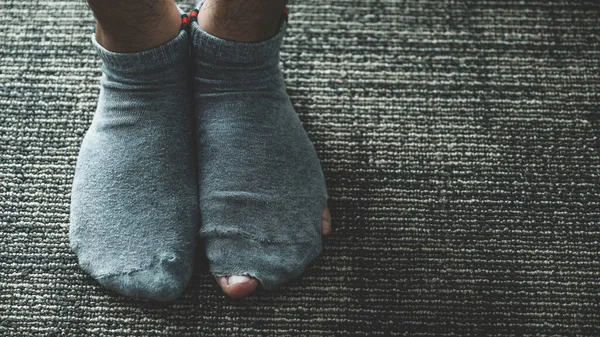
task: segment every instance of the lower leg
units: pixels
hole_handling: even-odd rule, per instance
[[[245,42],[256,42],[266,40],[275,35],[278,29],[282,13],[287,3],[287,0],[206,0],[203,5],[198,15],[198,21],[201,28],[211,34],[226,40]]]
[[[181,26],[181,16],[178,9],[173,0],[87,0],[96,18],[96,39],[102,46],[111,51],[118,52],[136,52],[157,47],[174,38],[179,33]]]

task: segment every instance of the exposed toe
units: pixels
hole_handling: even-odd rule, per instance
[[[240,298],[245,297],[249,295],[255,291],[259,285],[259,281],[255,279],[248,276],[242,275],[233,275],[228,277],[217,277],[216,280],[219,285],[225,294],[233,298]]]
[[[332,233],[331,215],[327,204],[326,204],[323,210],[321,222],[321,232],[323,236],[327,236]]]

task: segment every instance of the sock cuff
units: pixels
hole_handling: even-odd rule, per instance
[[[114,52],[108,50],[98,43],[93,33],[92,36],[92,42],[104,66],[112,69],[125,70],[132,72],[147,71],[155,71],[184,62],[188,58],[189,50],[189,42],[187,30],[183,28],[176,37],[160,46],[144,51],[130,53]]]
[[[191,29],[193,49],[196,59],[209,61],[214,61],[243,64],[267,63],[270,61],[274,62],[278,61],[279,56],[279,52],[287,26],[287,22],[282,18],[277,34],[270,39],[260,42],[241,42],[226,40],[212,35],[202,29],[197,21],[192,22]]]

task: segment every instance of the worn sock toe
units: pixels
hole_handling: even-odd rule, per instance
[[[196,22],[192,24],[195,106],[198,123],[198,147],[201,158],[199,174],[202,228],[200,234],[204,239],[212,273],[217,276],[249,275],[259,280],[265,288],[275,287],[301,274],[305,268],[321,251],[321,216],[327,195],[323,173],[316,153],[288,97],[279,64],[279,50],[287,23],[283,19],[278,34],[269,40],[257,43],[243,43],[224,40],[204,32]]]

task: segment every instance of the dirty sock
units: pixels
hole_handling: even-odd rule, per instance
[[[194,141],[194,119],[191,113],[191,87],[189,77],[189,35],[183,28],[177,37],[157,48],[135,53],[116,53],[108,51],[93,40],[96,49],[103,62],[100,94],[97,109],[91,125],[83,140],[77,162],[72,192],[69,239],[72,249],[76,252],[80,266],[104,286],[127,296],[149,298],[157,300],[172,300],[182,292],[191,276],[198,224],[196,153]]]
[[[195,106],[198,123],[198,150],[202,159],[199,163],[199,195],[201,214],[201,235],[204,239],[211,270],[214,276],[247,275],[257,278],[265,288],[271,288],[301,274],[309,262],[320,254],[322,246],[320,230],[322,212],[327,196],[323,173],[313,145],[309,139],[289,99],[279,66],[279,50],[287,24],[283,19],[279,31],[272,39],[258,43],[242,43],[223,40],[203,31],[195,21],[191,26]]]

